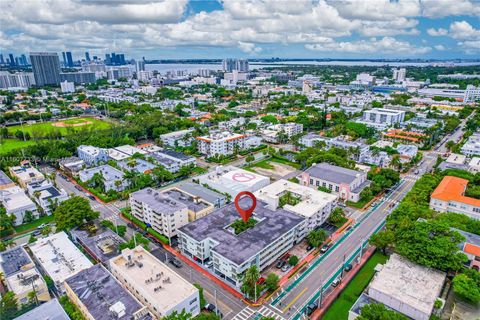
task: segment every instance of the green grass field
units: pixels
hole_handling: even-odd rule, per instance
[[[100,130],[109,128],[111,125],[110,123],[103,120],[92,118],[74,118],[76,119],[62,120],[53,122],[49,122],[37,123],[30,125],[25,124],[21,126],[20,125],[8,127],[10,135],[16,134],[14,133],[19,130],[24,132],[28,132],[30,135],[37,134],[41,136],[53,131],[59,131],[62,135],[72,131],[79,131],[85,129],[95,128]],[[78,126],[62,127],[58,127],[53,124],[58,122],[62,122],[68,125],[76,125]],[[89,124],[79,125],[79,124],[90,122]]]
[[[13,150],[24,148],[28,146],[33,145],[37,142],[33,141],[24,141],[12,139],[0,139],[0,155],[4,155]]]
[[[327,311],[322,318],[322,320],[327,320],[348,319],[348,312],[373,277],[375,272],[374,269],[378,263],[385,263],[388,258],[381,253],[377,251],[370,258],[337,298]]]

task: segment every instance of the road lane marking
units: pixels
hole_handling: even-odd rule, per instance
[[[290,303],[281,311],[284,313],[301,297],[308,289],[308,287],[304,288]]]

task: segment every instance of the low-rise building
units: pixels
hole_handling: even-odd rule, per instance
[[[8,189],[14,187],[15,187],[15,183],[10,179],[6,173],[0,170],[0,190]]]
[[[77,153],[79,158],[83,160],[88,166],[96,165],[102,162],[106,162],[108,159],[108,153],[106,149],[96,147],[92,146],[82,145],[77,148]]]
[[[91,230],[85,230],[78,228],[70,231],[71,236],[73,241],[79,245],[96,261],[108,266],[108,261],[112,258],[118,256],[120,252],[119,248],[120,244],[125,243],[125,240],[116,233],[107,228],[99,228],[93,235]]]
[[[340,198],[349,201],[356,202],[360,200],[360,194],[369,184],[366,173],[364,172],[354,170],[332,165],[327,163],[321,163],[319,164],[315,164],[300,175],[300,184],[314,188],[322,187],[327,188],[334,194],[338,194]]]
[[[394,125],[397,124],[399,125],[403,123],[405,115],[405,111],[399,110],[388,109],[380,108],[375,108],[368,110],[363,111],[363,117],[356,122],[361,123],[381,129],[385,129]]]
[[[135,159],[131,158],[133,159],[128,159],[120,161],[117,162],[118,167],[119,167],[123,170],[132,171],[132,170],[138,173],[143,174],[147,174],[151,173],[155,166],[154,164],[142,159]]]
[[[196,138],[198,142],[198,151],[203,154],[207,157],[212,157],[218,155],[229,155],[233,154],[236,150],[240,151],[245,148],[244,143],[246,136],[242,134],[237,134],[226,131],[224,132],[214,132],[207,136],[202,136]]]
[[[26,188],[28,184],[37,181],[41,181],[45,179],[44,175],[39,171],[28,163],[19,166],[11,167],[9,169],[10,175],[15,178],[16,178],[18,183],[22,188]]]
[[[468,171],[473,173],[477,173],[480,172],[480,157],[473,157],[470,161],[468,165]]]
[[[46,180],[29,183],[27,187],[28,193],[31,197],[33,197],[43,210],[45,214],[50,215],[52,212],[52,207],[56,207],[62,202],[70,198],[65,190],[61,189],[57,189],[49,180],[45,179]]]
[[[71,242],[66,233],[64,231],[39,239],[35,242],[29,245],[30,250],[34,258],[45,274],[49,276],[53,281],[57,290],[60,292],[64,292],[64,281],[68,278],[77,273],[92,266],[92,264],[84,254]]]
[[[170,238],[177,235],[178,228],[188,223],[189,219],[188,211],[188,207],[181,202],[172,198],[166,194],[157,191],[151,188],[146,188],[130,194],[130,199],[129,199],[132,215],[149,225],[156,231]]]
[[[417,156],[418,151],[418,147],[414,145],[399,144],[396,149],[399,152],[400,158],[403,162],[408,162],[410,161]]]
[[[369,146],[363,143],[354,141],[349,141],[339,138],[329,138],[318,135],[319,134],[310,133],[300,138],[299,142],[306,147],[313,147],[320,143],[325,143],[326,147],[330,148],[334,147],[346,150],[354,150],[354,160],[361,162],[363,162],[366,156],[369,151]]]
[[[137,320],[143,320],[152,319],[147,307],[144,306],[107,271],[101,264],[97,264],[74,275],[65,281],[65,291],[71,302],[75,304],[86,319],[95,320],[100,320],[121,319],[128,320],[132,319]]]
[[[458,244],[459,249],[467,256],[468,260],[466,264],[469,268],[472,268],[480,272],[480,235],[475,234],[467,232],[457,229],[453,229],[461,234],[466,240]]]
[[[35,265],[23,247],[18,246],[11,249],[0,253],[0,269],[3,274],[4,280],[8,289],[14,293],[20,305],[28,304],[30,300],[29,294],[34,291],[36,298],[40,303],[51,300],[46,283],[36,268]]]
[[[56,320],[70,320],[70,318],[65,311],[57,299],[53,299],[48,301],[14,319],[15,320],[28,320],[37,319],[41,320],[45,319]]]
[[[218,209],[204,217],[186,225],[179,229],[179,244],[183,254],[200,264],[211,265],[214,274],[218,275],[230,284],[236,286],[240,286],[242,276],[250,266],[255,265],[262,271],[290,249],[299,239],[299,229],[303,226],[304,218],[283,209],[271,210],[265,201],[258,200],[251,218],[255,220],[255,226],[237,234],[231,224],[241,219],[233,203],[229,204],[222,208]],[[240,198],[239,206],[249,208],[252,204],[249,198]]]
[[[196,159],[193,157],[180,152],[178,152],[171,150],[163,149],[165,150],[159,151],[156,153],[159,154],[164,157],[174,161],[178,163],[179,168],[186,166],[195,166],[196,164]]]
[[[445,176],[437,187],[433,192],[430,198],[430,208],[439,212],[454,212],[466,215],[476,220],[480,220],[480,200],[474,198],[468,197],[464,195],[469,181],[461,178],[450,176]]]
[[[238,193],[242,191],[247,191],[254,192],[266,186],[270,183],[270,178],[232,166],[220,167],[219,165],[214,172],[210,172],[198,177],[199,184],[206,185],[210,188],[221,193],[229,194],[232,199],[235,198]]]
[[[156,317],[160,319],[170,314],[175,311],[181,313],[183,309],[194,317],[200,313],[200,299],[198,289],[178,275],[165,264],[160,261],[142,247],[138,246],[133,249],[124,249],[121,255],[110,260],[110,269],[112,273],[120,282],[125,287],[141,302],[148,307],[149,311]]]
[[[376,303],[381,303],[390,308],[414,320],[428,320],[433,312],[435,302],[441,293],[446,276],[445,273],[433,269],[418,265],[399,255],[394,253],[375,276],[369,285],[367,291],[367,296]],[[358,315],[353,310],[357,309],[355,304],[350,311],[349,319],[355,319]]]
[[[204,200],[209,203],[211,203],[217,208],[221,207],[225,205],[227,200],[225,195],[211,190],[199,184],[190,182],[185,182],[176,186],[176,188],[194,197],[197,197]]]
[[[191,222],[196,220],[210,213],[214,210],[214,205],[203,199],[198,196],[190,194],[176,187],[165,190],[161,192],[166,195],[167,195],[171,198],[187,206],[188,212],[188,221]]]
[[[124,173],[121,171],[109,165],[102,165],[100,166],[83,170],[79,172],[79,177],[82,182],[87,182],[93,178],[96,173],[100,174],[103,179],[104,189],[107,193],[110,190],[121,191],[128,187],[129,183],[124,177]]]
[[[164,146],[174,147],[181,146],[179,147],[184,147],[190,145],[192,138],[189,138],[194,130],[192,129],[188,129],[184,130],[176,131],[160,135],[159,137],[162,142]]]
[[[473,133],[468,139],[466,143],[462,146],[461,150],[462,154],[469,156],[476,156],[480,155],[480,133]]]
[[[7,216],[14,215],[15,219],[13,222],[14,225],[18,225],[23,223],[24,219],[27,214],[27,212],[31,212],[33,218],[38,218],[39,214],[37,207],[33,201],[28,197],[23,189],[17,186],[6,189],[0,190],[0,201],[6,210]]]
[[[86,165],[84,160],[81,159],[77,157],[68,157],[70,158],[61,159],[59,162],[60,169],[64,171],[66,173],[72,176],[77,176],[79,171],[80,171],[85,168]]]
[[[303,227],[299,229],[299,237],[302,238],[317,227],[326,222],[336,204],[339,195],[336,195],[320,191],[285,180],[281,179],[255,192],[255,196],[259,199],[265,201],[270,209],[276,211],[279,207],[305,218],[305,222]]]

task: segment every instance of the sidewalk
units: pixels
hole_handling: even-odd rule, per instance
[[[335,300],[343,290],[350,282],[353,278],[373,254],[376,248],[371,246],[363,255],[360,263],[355,265],[350,272],[344,274],[344,276],[339,286],[333,289],[333,290],[328,296],[324,298],[322,303],[322,307],[317,309],[310,317],[313,320],[321,319],[322,315],[327,311],[330,306]]]

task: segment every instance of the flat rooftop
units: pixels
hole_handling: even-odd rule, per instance
[[[282,208],[308,218],[312,216],[328,204],[334,202],[339,196],[332,194],[316,190],[287,180],[281,179],[259,190],[254,193],[257,198],[269,202],[268,199],[277,199],[289,193],[293,197],[297,197],[301,199],[301,201],[294,205],[286,204]]]
[[[189,210],[195,212],[199,212],[211,206],[213,206],[212,205],[197,197],[194,197],[186,193],[181,190],[174,188],[167,190],[162,192],[162,193],[167,195],[171,198],[187,206]]]
[[[401,302],[425,313],[430,314],[433,308],[434,303],[441,292],[446,276],[445,272],[442,272],[416,264],[397,254],[392,254],[381,270],[379,271],[371,282],[368,290],[374,289]]]
[[[0,266],[3,271],[5,277],[9,277],[11,275],[23,270],[28,269],[34,266],[33,262],[23,247],[18,246],[8,250],[0,253]]]
[[[13,184],[13,182],[4,172],[0,170],[0,186],[4,186],[8,185]]]
[[[224,199],[227,197],[226,196],[217,192],[211,190],[199,184],[190,182],[186,182],[176,186],[176,188],[195,196],[197,196],[205,200],[210,203],[214,203],[219,199]]]
[[[183,153],[165,149],[163,150],[158,152],[159,154],[163,154],[170,157],[177,159],[180,161],[185,161],[189,160],[194,159],[194,158]]]
[[[66,283],[88,310],[95,320],[125,319],[123,320],[132,319],[135,314],[145,308],[112,276],[101,264],[97,264],[76,274],[66,280]],[[114,309],[120,311],[118,316],[113,316]]]
[[[173,308],[190,296],[199,290],[182,278],[165,264],[160,261],[142,247],[138,245],[136,248],[123,250],[121,255],[110,260],[111,270],[117,270],[131,284],[136,287],[141,288],[143,296],[150,296],[149,300],[154,301],[163,309],[158,312],[163,313]]]
[[[37,260],[39,261],[43,268],[54,281],[58,283],[62,283],[66,279],[84,269],[88,268],[93,265],[88,259],[69,239],[66,233],[62,231],[47,237],[39,239],[34,243],[29,245],[30,249]]]
[[[103,228],[99,229],[95,235],[90,235],[88,231],[79,229],[72,230],[70,231],[72,238],[76,239],[94,255],[103,263],[107,263],[109,259],[117,256],[121,253],[118,249],[119,244],[123,243],[126,241],[117,234],[108,228],[103,230]]]
[[[257,200],[257,205],[252,216],[258,221],[255,226],[237,235],[230,231],[227,227],[240,218],[233,202],[224,207],[216,210],[208,215],[186,225],[180,228],[179,231],[189,236],[197,241],[202,241],[206,239],[211,239],[219,243],[212,250],[238,265],[240,265],[262,250],[267,247],[274,241],[304,221],[304,218],[300,217],[295,214],[282,209],[273,210],[269,209],[264,201]],[[246,208],[251,206],[251,200],[246,197],[240,198],[240,207]]]
[[[22,315],[13,320],[71,320],[67,314],[56,298],[44,303]]]
[[[130,197],[139,202],[148,204],[148,205],[156,210],[156,211],[164,213],[172,213],[188,208],[185,204],[177,200],[162,192],[157,191],[152,188],[146,188],[130,194]]]
[[[353,182],[358,176],[363,174],[362,172],[333,165],[326,163],[321,163],[312,166],[305,171],[313,177],[338,184],[344,183],[349,184]]]
[[[6,281],[10,289],[17,294],[31,292],[32,290],[32,282],[38,289],[45,285],[44,280],[39,272],[36,268],[32,268],[27,270],[19,272],[18,274],[6,277]]]

